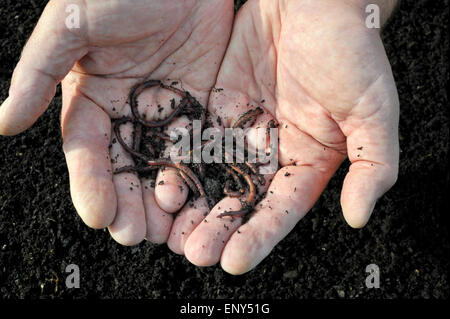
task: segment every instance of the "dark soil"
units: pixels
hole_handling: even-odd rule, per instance
[[[404,0],[382,35],[392,65],[401,100],[400,139],[402,149],[398,183],[378,203],[372,219],[364,229],[355,230],[344,224],[339,205],[339,193],[348,164],[343,165],[313,209],[255,270],[242,276],[230,276],[219,267],[199,268],[192,265],[182,257],[170,252],[166,245],[157,246],[145,242],[133,248],[120,246],[111,239],[107,231],[96,231],[85,226],[77,215],[70,200],[68,175],[62,150],[59,123],[61,96],[59,90],[50,108],[31,129],[15,137],[0,137],[0,293],[2,298],[75,298],[90,297],[115,298],[449,298],[449,242],[448,231],[449,157],[448,59],[448,0]],[[6,98],[11,74],[23,47],[45,5],[46,0],[3,0],[0,9],[1,54],[0,59],[0,99]],[[72,263],[79,265],[81,273],[81,289],[68,289],[65,285],[65,266]],[[373,263],[379,266],[381,274],[380,289],[369,289],[365,287],[366,266]]]

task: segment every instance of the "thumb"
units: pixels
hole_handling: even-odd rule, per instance
[[[377,199],[393,186],[397,179],[399,155],[398,128],[399,112],[399,105],[397,93],[394,82],[390,75],[384,75],[374,84],[344,122],[340,124],[347,139],[347,149],[349,158],[352,163],[344,181],[341,197],[341,204],[344,216],[348,224],[355,228],[363,227],[367,222],[374,209]]]
[[[57,85],[71,69],[76,61],[86,54],[87,50],[80,36],[80,29],[69,29],[66,23],[66,19],[71,13],[70,9],[80,12],[77,8],[69,7],[68,1],[55,1],[48,3],[30,38],[24,48],[20,59],[13,73],[8,97],[2,104],[0,108],[0,135],[15,135],[30,127],[47,108],[55,93]]]

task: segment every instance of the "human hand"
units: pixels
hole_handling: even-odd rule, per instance
[[[178,185],[182,182],[173,170],[167,169],[157,177],[164,178],[165,183],[154,188],[145,186],[150,183],[128,172],[113,176],[112,170],[133,161],[116,142],[109,150],[111,139],[111,120],[129,115],[130,109],[127,99],[130,88],[148,78],[177,80],[205,106],[217,74],[230,35],[233,16],[233,2],[229,0],[192,0],[180,2],[162,0],[118,1],[68,1],[54,0],[49,2],[25,48],[13,75],[9,95],[0,108],[0,134],[11,135],[19,133],[32,125],[45,110],[55,93],[56,85],[62,81],[63,104],[61,119],[64,151],[69,171],[71,195],[76,210],[87,225],[94,228],[108,227],[113,238],[121,244],[130,245],[137,244],[145,237],[152,242],[161,243],[167,240],[173,219],[172,214],[182,206],[187,196],[187,188],[180,193]],[[66,9],[69,4],[79,6],[81,15],[79,30],[66,28]],[[170,97],[167,93],[151,90],[144,94],[149,104],[166,103]],[[169,107],[160,112],[155,108],[139,108],[149,119],[165,118],[171,111]],[[130,130],[125,127],[124,137],[132,135]]]
[[[220,261],[223,269],[232,274],[241,274],[253,268],[267,256],[276,244],[290,232],[298,221],[309,211],[343,160],[348,156],[352,163],[342,188],[341,203],[344,216],[349,225],[356,228],[364,226],[370,217],[377,199],[395,183],[397,177],[399,152],[398,137],[399,102],[393,76],[378,31],[366,28],[363,1],[293,1],[251,0],[238,12],[230,42],[215,86],[224,90],[211,94],[208,111],[220,117],[225,127],[230,127],[246,110],[262,105],[267,112],[254,126],[262,126],[273,118],[279,123],[279,171],[273,176],[266,176],[269,182],[266,195],[256,207],[255,212],[244,225],[239,217],[234,223],[216,217],[226,209],[240,209],[238,199],[225,198],[214,207],[204,222],[197,221],[190,227],[190,219],[183,214],[176,218],[168,243],[172,250],[184,254],[193,263],[200,266],[212,265]],[[181,236],[182,228],[186,232]]]

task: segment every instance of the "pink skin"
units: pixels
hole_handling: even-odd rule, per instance
[[[165,180],[165,186],[148,189],[148,181],[140,181],[134,174],[126,173],[113,176],[112,171],[124,164],[133,164],[132,160],[116,142],[109,153],[108,146],[112,138],[111,120],[130,114],[130,106],[126,103],[131,86],[150,78],[177,80],[205,106],[213,86],[230,36],[233,17],[233,0],[197,0],[175,1],[157,0],[113,1],[51,0],[47,6],[24,50],[13,75],[9,96],[0,107],[0,135],[14,135],[31,126],[47,107],[54,94],[56,85],[62,81],[63,103],[61,119],[65,155],[70,176],[71,195],[76,210],[87,225],[94,228],[108,227],[113,238],[123,245],[135,245],[145,238],[156,243],[167,242],[173,218],[170,214],[182,207],[187,196],[187,188],[177,174],[171,169],[159,176]],[[171,111],[168,99],[175,96],[164,90],[151,89],[144,92],[140,98],[139,110],[150,120],[164,119]],[[79,5],[81,14],[81,28],[69,30],[64,23],[67,16],[66,7],[70,4]],[[125,124],[122,129],[124,138],[130,142],[131,130]],[[160,113],[156,112],[157,103],[166,109]],[[118,155],[117,162],[112,165],[110,159]],[[179,185],[184,185],[185,191],[180,193]]]
[[[364,226],[372,213],[376,200],[395,183],[398,169],[398,132],[399,102],[392,74],[378,31],[365,28],[364,1],[293,1],[249,0],[236,16],[231,39],[215,87],[224,88],[222,92],[212,92],[208,109],[221,117],[225,126],[230,127],[247,108],[247,103],[256,106],[264,99],[263,107],[279,122],[279,163],[281,167],[268,187],[267,196],[257,205],[255,214],[243,226],[237,219],[228,232],[224,233],[224,221],[215,219],[224,201],[236,202],[227,198],[213,208],[207,223],[201,222],[192,232],[182,249],[188,260],[199,266],[208,266],[220,262],[223,269],[232,274],[242,274],[253,268],[266,257],[277,243],[288,234],[313,205],[340,164],[348,156],[352,164],[344,182],[341,195],[341,203],[344,216],[349,225],[356,228]]]

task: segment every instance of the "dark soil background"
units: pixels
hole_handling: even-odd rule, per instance
[[[449,242],[448,231],[449,159],[448,54],[449,40],[447,27],[449,15],[448,0],[405,0],[382,34],[397,83],[401,102],[400,134],[401,156],[399,179],[391,191],[379,201],[372,219],[364,229],[355,230],[344,224],[339,205],[339,193],[348,164],[343,165],[313,209],[255,270],[242,276],[231,276],[222,271],[220,267],[196,268],[182,257],[170,252],[166,245],[157,246],[145,242],[135,247],[122,247],[111,239],[107,231],[97,231],[87,228],[77,215],[70,200],[68,175],[62,150],[59,123],[61,96],[59,90],[50,108],[31,129],[15,137],[0,137],[0,294],[2,298],[78,298],[89,297],[112,298],[449,298]],[[2,0],[0,10],[0,100],[6,99],[12,71],[19,58],[21,51],[47,1],[43,0]],[[65,288],[65,266],[72,263],[79,265],[81,272],[81,289]],[[379,266],[381,274],[380,289],[365,288],[366,266],[373,263]]]

